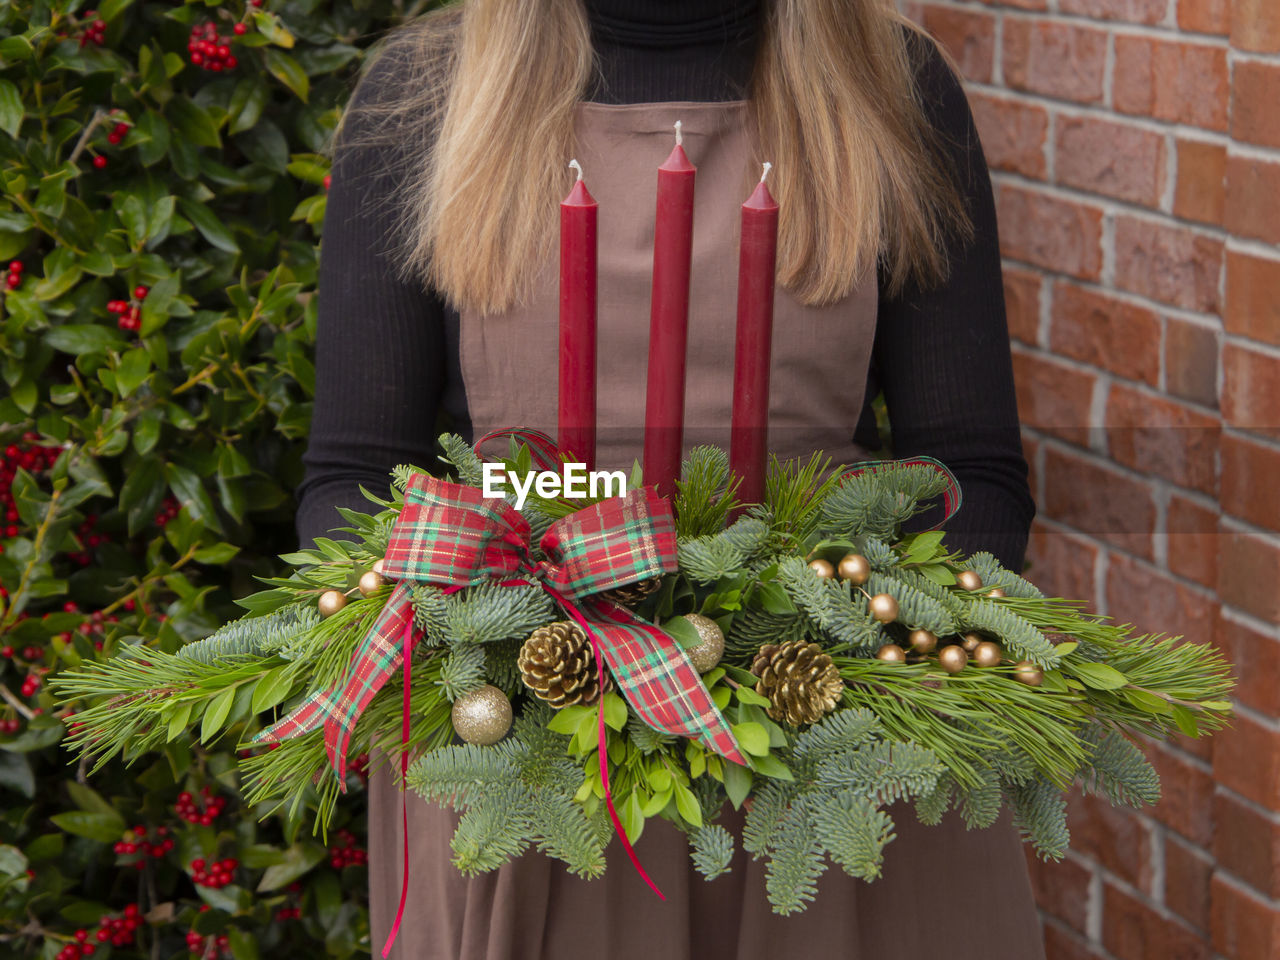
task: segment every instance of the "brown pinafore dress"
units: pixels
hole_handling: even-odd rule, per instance
[[[1006,810],[990,829],[969,831],[953,810],[939,826],[922,826],[908,804],[893,807],[897,837],[887,846],[882,878],[867,884],[832,866],[820,878],[818,895],[804,912],[784,917],[773,913],[765,893],[764,861],[752,861],[739,847],[728,874],[708,882],[691,866],[685,835],[663,818],[650,819],[634,849],[667,899],[661,901],[636,874],[615,838],[608,847],[607,873],[594,881],[572,876],[559,861],[531,851],[493,872],[467,879],[452,864],[449,843],[459,814],[408,793],[411,880],[407,910],[391,956],[400,960],[539,960],[605,957],[615,960],[776,960],[811,957],[869,960],[1040,960],[1044,955],[1021,842]],[[599,207],[598,468],[626,469],[641,456],[657,167],[671,150],[674,121],[682,121],[685,149],[697,168],[686,406],[686,446],[702,441],[728,446],[735,318],[739,209],[751,183],[745,102],[578,105],[577,154]],[[823,308],[804,307],[780,287],[777,291],[771,372],[770,449],[785,459],[824,450],[839,464],[867,457],[850,439],[862,402],[876,319],[877,289],[870,273],[844,301]],[[529,303],[505,314],[461,316],[460,360],[475,433],[523,424],[555,434],[558,301],[556,265],[552,256]],[[371,778],[369,819],[372,946],[376,957],[392,924],[400,894],[401,832],[400,797],[390,765],[380,763]],[[740,838],[743,814],[727,803],[719,821]]]

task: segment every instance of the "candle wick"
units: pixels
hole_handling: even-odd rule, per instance
[[[772,167],[772,163],[767,161],[763,163],[763,171],[760,179],[760,183],[764,183]]]
[[[576,179],[581,182],[584,178],[583,170],[581,165],[577,159],[573,159],[568,164],[569,168],[574,169],[577,175]]]
[[[674,125],[675,131],[675,141],[677,146],[682,145],[682,121],[676,121]]]

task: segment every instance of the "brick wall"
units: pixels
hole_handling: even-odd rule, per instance
[[[995,184],[1021,415],[1039,511],[1029,558],[1031,575],[1051,593],[1091,598],[1098,611],[1148,630],[1163,628],[1217,644],[1238,667],[1238,709],[1233,728],[1206,742],[1184,739],[1147,749],[1165,783],[1162,802],[1137,816],[1076,795],[1069,809],[1074,851],[1056,865],[1031,860],[1050,960],[1177,958],[1181,960],[1274,960],[1280,953],[1280,440],[1280,0],[1008,0],[1002,3],[902,0],[904,9],[943,41],[961,65]]]

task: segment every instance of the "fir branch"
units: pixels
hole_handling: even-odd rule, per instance
[[[848,583],[817,577],[801,557],[788,557],[780,562],[777,579],[787,592],[794,605],[800,609],[816,627],[828,634],[840,645],[837,649],[873,650],[879,646],[883,637],[883,626],[871,617],[864,602],[854,603],[850,597]]]
[[[808,797],[818,840],[834,862],[842,867],[850,876],[870,882],[881,875],[884,848],[894,837],[894,824],[890,816],[873,801],[848,788],[827,793],[817,793]]]
[[[957,628],[961,630],[976,630],[999,637],[1002,645],[1012,658],[1029,660],[1047,669],[1058,666],[1060,658],[1047,638],[1034,624],[1021,616],[1003,602],[979,598],[974,598],[968,603],[958,619]]]
[[[735,847],[733,835],[721,825],[711,824],[690,831],[689,838],[691,849],[690,856],[695,867],[708,881],[729,872]]]
[[[676,492],[674,499],[677,538],[681,540],[714,534],[723,529],[730,511],[740,505],[735,496],[740,483],[739,477],[730,479],[728,457],[724,450],[709,444],[692,447],[682,464],[681,479],[676,481]]]
[[[485,582],[449,596],[446,600],[444,632],[449,642],[483,643],[514,638],[525,639],[537,628],[555,619],[554,603],[544,590],[535,585],[503,586],[495,582]]]
[[[741,662],[747,665],[758,651],[759,647],[766,643],[782,643],[792,639],[803,638],[813,640],[818,638],[817,631],[806,618],[798,614],[773,614],[761,609],[746,607],[735,614],[726,637],[725,657],[731,662]]]
[[[477,689],[485,684],[485,650],[483,645],[469,642],[456,642],[451,645],[437,682],[443,690],[446,698],[451,702],[463,695]]]
[[[805,909],[806,901],[812,901],[817,891],[816,882],[827,867],[823,854],[823,847],[808,808],[806,797],[799,797],[791,805],[784,816],[777,841],[766,867],[766,891],[774,912],[785,915]]]
[[[1004,799],[1000,779],[995,770],[990,768],[984,771],[985,777],[980,785],[966,787],[960,791],[960,810],[968,828],[973,829],[987,827],[994,823],[999,814]]]
[[[439,442],[444,451],[439,459],[451,466],[458,482],[471,486],[478,487],[483,486],[483,464],[473,447],[456,434],[446,433],[439,438]]]
[[[931,750],[916,743],[879,741],[825,759],[817,764],[817,777],[824,788],[846,787],[881,804],[905,798],[924,795],[932,791],[943,768]]]
[[[1158,775],[1141,750],[1118,732],[1093,724],[1080,735],[1092,748],[1082,778],[1082,787],[1086,792],[1105,795],[1111,804],[1138,807],[1144,804],[1155,804],[1160,799],[1161,787]]]
[[[939,777],[932,791],[918,798],[915,805],[916,815],[920,822],[927,825],[938,825],[951,805],[952,798],[955,787],[955,782],[948,771],[944,771]]]
[[[1026,599],[1039,599],[1045,597],[1040,589],[1017,574],[1004,568],[992,553],[985,551],[981,551],[971,555],[962,562],[964,567],[977,573],[982,581],[984,588],[998,587],[1004,590],[1008,596]]]
[[[678,552],[681,572],[694,582],[708,584],[730,575],[742,567],[746,560],[746,555],[722,535],[695,538],[679,543]]]
[[[873,572],[866,585],[866,592],[872,595],[887,593],[894,597],[899,607],[898,621],[912,629],[926,629],[938,636],[945,636],[956,632],[954,620],[943,605],[909,583],[903,577]]]
[[[1024,840],[1030,841],[1040,858],[1058,860],[1064,856],[1069,845],[1069,832],[1066,821],[1066,800],[1060,788],[1044,780],[1036,780],[1026,785],[1008,788],[1013,808],[1014,820]]]
[[[799,793],[799,785],[793,781],[784,781],[770,778],[754,791],[751,805],[744,817],[742,838],[744,849],[758,859],[769,854],[775,841],[786,820],[792,802]]]
[[[321,619],[314,605],[308,602],[286,605],[262,616],[245,616],[226,624],[207,637],[184,645],[176,652],[179,658],[209,664],[235,656],[261,657],[284,648],[301,635],[315,627]]]

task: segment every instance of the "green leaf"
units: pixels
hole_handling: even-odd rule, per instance
[[[189,142],[198,146],[221,148],[222,142],[216,124],[208,112],[186,96],[174,96],[166,106],[174,130]]]
[[[116,369],[116,385],[117,391],[122,399],[127,397],[143,383],[151,371],[151,360],[147,350],[136,348],[125,353]]]
[[[697,827],[702,826],[701,807],[696,797],[690,789],[679,781],[674,781],[674,797],[676,802],[677,810],[682,818],[691,825]]]
[[[1172,715],[1175,723],[1180,731],[1189,737],[1198,738],[1200,734],[1193,712],[1188,708],[1180,704],[1173,704],[1172,709]]]
[[[241,549],[233,544],[223,542],[196,550],[192,558],[201,563],[212,565],[219,565],[224,564],[234,557]]]
[[[188,701],[177,706],[169,717],[167,725],[166,741],[170,742],[176,739],[185,732],[191,719],[194,705]]]
[[[607,726],[617,731],[621,731],[625,728],[627,719],[627,707],[621,696],[614,691],[610,691],[604,695],[604,706],[605,722]]]
[[[116,331],[98,324],[71,324],[49,328],[43,338],[47,344],[57,350],[74,355],[101,353],[117,348],[122,344],[124,338]]]
[[[216,696],[205,711],[202,723],[200,739],[202,743],[209,743],[216,736],[226,719],[230,711],[236,695],[236,687],[228,687]]]
[[[264,873],[256,889],[262,893],[274,891],[291,883],[306,873],[323,860],[328,855],[324,846],[314,843],[302,842],[293,845],[284,852],[284,860],[279,864],[268,867]]]
[[[741,808],[742,803],[750,792],[753,780],[752,770],[735,762],[727,762],[724,766],[724,782],[726,793],[736,810]]]
[[[265,60],[268,71],[304,102],[307,102],[309,95],[309,78],[299,63],[292,57],[275,48],[270,48],[265,51]]]
[[[688,650],[700,644],[702,639],[695,626],[682,616],[677,616],[661,624],[661,629],[673,637],[682,648]]]
[[[1127,678],[1118,670],[1106,664],[1093,662],[1070,663],[1070,670],[1082,680],[1086,685],[1095,689],[1106,690],[1122,688],[1128,683]]]
[[[553,715],[546,725],[549,730],[567,735],[573,735],[577,730],[585,715],[594,712],[585,706],[574,704],[555,711]]]
[[[1078,643],[1074,641],[1070,641],[1057,644],[1054,647],[1054,653],[1061,657],[1064,657],[1073,652],[1078,648]]]
[[[226,225],[207,207],[184,198],[179,198],[179,205],[184,216],[188,218],[205,239],[215,247],[229,253],[239,253],[240,249]]]
[[[753,722],[748,722],[731,725],[733,734],[739,745],[744,752],[757,756],[767,755],[769,748],[769,737],[767,732],[761,724]]]
[[[260,33],[273,44],[286,48],[292,48],[294,44],[294,37],[275,14],[261,9],[252,10],[255,25]]]
[[[165,465],[165,475],[178,502],[187,508],[193,519],[203,522],[207,526],[220,532],[222,528],[213,503],[200,478],[192,471],[178,464],[170,463]]]
[[[751,758],[752,766],[755,771],[764,775],[777,779],[791,781],[795,779],[789,767],[777,757],[772,755]]]
[[[24,115],[24,109],[21,96],[17,86],[7,79],[0,78],[0,128],[12,138],[16,138]]]
[[[292,678],[289,665],[285,665],[273,669],[260,679],[255,686],[251,707],[252,713],[257,713],[267,710],[283,701],[288,695],[292,687]]]
[[[767,708],[772,706],[772,702],[768,698],[761,695],[751,688],[744,686],[740,686],[735,691],[736,698],[742,703],[751,704]]]
[[[53,815],[49,819],[63,831],[103,843],[112,843],[120,839],[125,829],[125,821],[118,813],[110,814],[101,812],[70,811]]]

